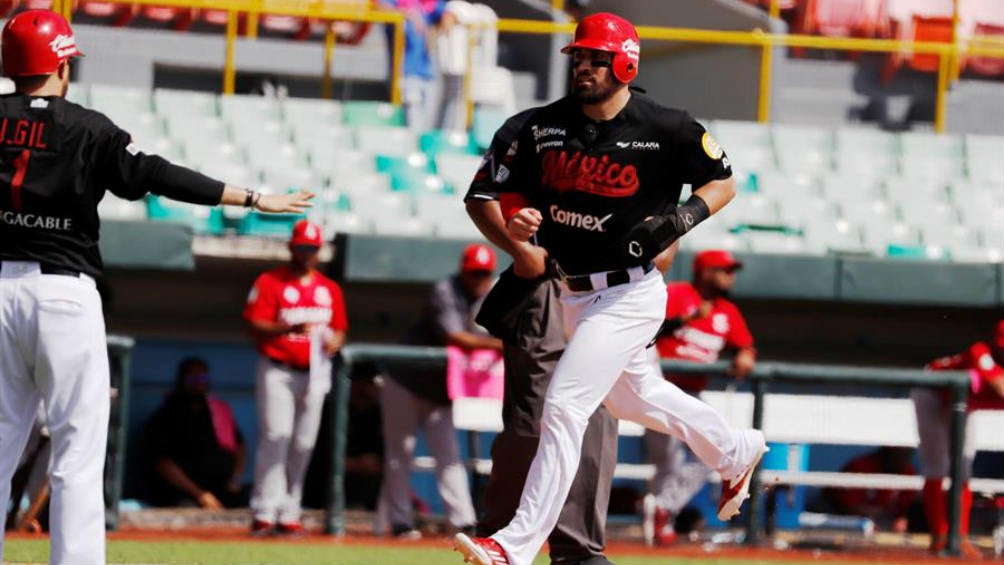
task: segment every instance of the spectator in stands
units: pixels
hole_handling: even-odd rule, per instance
[[[436,58],[442,81],[442,89],[437,111],[436,127],[442,130],[461,131],[466,129],[466,108],[464,104],[464,79],[469,67],[469,40],[471,32],[467,26],[476,20],[476,13],[471,4],[463,0],[451,0],[446,3],[440,22],[436,45]]]
[[[692,282],[670,283],[667,288],[668,298],[665,323],[656,342],[658,353],[663,358],[708,363],[717,361],[721,352],[727,348],[734,351],[731,374],[741,381],[755,366],[755,353],[752,336],[737,306],[728,299],[736,280],[736,273],[744,266],[726,250],[709,250],[698,253],[693,262]],[[688,456],[683,442],[675,437],[645,430],[646,449],[656,468],[651,487],[651,494],[646,497],[644,506],[646,542],[656,545],[671,545],[679,534],[674,530],[674,520],[689,501],[705,484],[708,470],[704,465]],[[665,378],[690,394],[698,396],[706,386],[709,378],[668,374]]]
[[[871,518],[879,528],[898,533],[906,533],[909,523],[908,516],[910,508],[917,497],[915,492],[911,490],[860,488],[842,488],[830,487],[823,491],[823,499],[827,511],[835,514],[859,516]],[[916,471],[911,464],[912,448],[884,446],[855,458],[841,468],[842,473],[916,475]]]
[[[246,455],[243,437],[234,419],[231,407],[225,402],[211,395],[209,366],[205,360],[197,357],[189,357],[181,361],[178,367],[174,387],[147,424],[145,442],[153,472],[149,502],[160,506],[197,505],[208,510],[246,506],[248,501],[248,490],[241,482],[244,470]]]
[[[952,409],[949,400],[942,390],[919,388],[910,392],[915,405],[920,442],[919,451],[922,472],[925,478],[922,494],[925,512],[931,534],[930,552],[940,553],[946,546],[948,526],[947,511],[947,494],[943,488],[944,478],[949,475],[950,461],[950,432]],[[960,354],[937,359],[926,365],[928,370],[954,370],[969,371],[971,385],[967,410],[1004,409],[1004,318],[997,323],[989,342],[976,342]],[[963,472],[965,481],[962,486],[961,498],[960,533],[963,538],[963,556],[977,558],[980,552],[967,541],[972,503],[972,495],[968,483],[975,452],[971,426],[967,425],[963,450]]]
[[[466,533],[473,533],[476,518],[464,465],[459,455],[445,371],[439,370],[390,371],[382,389],[382,406],[385,443],[384,499],[387,505],[392,535],[402,539],[416,539],[422,536],[414,527],[409,489],[409,473],[412,464],[416,429],[421,428],[436,463],[437,484],[451,526]],[[487,334],[474,323],[477,302],[489,292],[496,264],[496,254],[486,245],[472,244],[462,254],[459,273],[441,280],[435,284],[417,324],[403,342],[410,345],[441,346],[454,345],[468,351],[481,349],[502,350],[502,341]]]
[[[430,52],[430,44],[433,27],[438,24],[445,8],[445,0],[377,0],[381,6],[400,11],[405,17],[405,43],[401,92],[408,125],[411,129],[423,130],[431,128],[434,81],[435,77],[433,64]],[[389,47],[393,45],[393,26],[387,26],[386,31]]]

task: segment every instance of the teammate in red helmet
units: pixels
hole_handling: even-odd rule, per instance
[[[564,327],[569,338],[547,388],[541,417],[539,445],[524,486],[520,503],[510,524],[485,539],[456,535],[457,548],[467,560],[484,565],[529,565],[556,524],[579,465],[582,442],[589,417],[601,403],[617,418],[632,420],[658,432],[685,437],[697,456],[724,478],[719,517],[728,519],[737,514],[749,490],[750,476],[767,448],[763,434],[756,429],[734,430],[712,408],[666,381],[651,362],[647,347],[663,324],[667,290],[654,261],[685,233],[727,204],[736,194],[729,163],[722,149],[699,123],[683,111],[666,108],[629,89],[639,70],[640,48],[638,35],[630,22],[613,14],[601,13],[585,17],[577,27],[574,41],[562,50],[572,58],[572,95],[534,111],[521,127],[495,177],[507,230],[489,238],[514,258],[514,270],[528,279],[546,275],[548,261],[559,278]],[[686,203],[678,204],[684,183],[694,188]]]
[[[99,248],[99,220],[97,208],[106,191],[134,201],[150,193],[195,204],[252,206],[263,212],[302,212],[312,194],[267,195],[229,185],[141,151],[127,133],[101,114],[64,100],[70,77],[69,60],[82,55],[67,20],[50,10],[26,10],[7,20],[1,38],[4,73],[14,81],[15,93],[0,96],[0,501],[8,501],[12,474],[24,446],[40,400],[44,405],[52,440],[50,564],[102,565],[105,561],[105,512],[102,489],[110,405],[108,357],[102,308],[95,281],[103,269]]]
[[[930,551],[937,554],[945,549],[948,529],[947,508],[947,497],[943,487],[944,479],[949,475],[951,411],[950,403],[942,391],[918,388],[912,391],[911,396],[915,404],[920,441],[919,452],[922,474],[926,477],[922,493],[925,512],[931,534]],[[989,341],[978,341],[959,354],[934,360],[927,365],[927,370],[963,370],[969,372],[971,384],[967,410],[1004,410],[1004,318],[996,324]],[[967,541],[972,503],[972,494],[969,488],[968,479],[975,454],[971,427],[967,423],[963,450],[964,462],[963,468],[964,478],[961,495],[960,533],[963,538],[963,555],[972,558],[979,557],[979,551]]]

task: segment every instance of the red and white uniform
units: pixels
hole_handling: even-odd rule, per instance
[[[743,317],[735,304],[724,298],[717,298],[712,301],[712,309],[707,317],[690,320],[671,334],[657,339],[656,346],[661,358],[680,359],[703,363],[712,363],[718,360],[721,352],[726,348],[741,349],[753,347],[753,338]],[[665,319],[690,318],[699,308],[703,299],[693,285],[687,282],[678,282],[667,285],[668,298]],[[687,375],[666,375],[669,380],[684,390],[699,392],[707,386],[708,377]]]
[[[300,280],[287,265],[259,275],[250,293],[243,317],[250,321],[282,322],[292,325],[304,323],[316,326],[326,326],[336,331],[346,331],[348,326],[342,290],[338,284],[315,271],[306,281]],[[281,364],[305,371],[310,369],[310,338],[308,334],[288,333],[257,342],[257,348],[262,355]]]
[[[990,347],[985,342],[977,342],[963,352],[956,355],[940,358],[931,362],[925,367],[929,370],[968,370],[970,377],[970,392],[968,403],[968,410],[995,409],[1004,409],[1004,401],[989,384],[993,381],[1004,379],[1004,368],[997,364],[991,353]]]

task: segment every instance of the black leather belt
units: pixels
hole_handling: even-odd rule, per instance
[[[599,290],[627,283],[632,281],[632,271],[639,269],[641,275],[649,273],[654,267],[654,263],[650,262],[647,265],[612,271],[608,271],[601,274],[605,279],[605,286],[600,286],[594,285],[593,279],[593,275],[585,275],[563,276],[561,279],[570,291],[577,292]],[[635,280],[638,280],[637,275]]]
[[[77,270],[56,266],[49,264],[40,263],[39,266],[41,275],[53,275],[68,276],[78,278],[83,274]],[[0,261],[0,272],[2,272],[3,266],[2,267],[3,261]]]
[[[308,372],[310,371],[309,367],[305,368],[300,367],[281,361],[268,357],[268,360],[275,365],[277,365],[294,371],[301,372]]]

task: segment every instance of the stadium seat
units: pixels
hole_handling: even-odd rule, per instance
[[[262,190],[266,190],[279,193],[292,190],[309,190],[315,192],[321,189],[321,184],[318,178],[309,169],[302,167],[289,168],[265,167],[260,170],[263,185]]]
[[[833,253],[868,254],[869,250],[865,247],[862,236],[862,231],[860,226],[846,220],[824,220],[808,222],[803,229],[803,236],[809,249],[823,250]]]
[[[92,108],[104,114],[117,123],[131,120],[137,115],[151,113],[150,92],[144,89],[100,84],[91,84],[90,89],[90,103]]]
[[[127,4],[112,2],[88,1],[84,0],[77,5],[77,9],[80,14],[92,18],[96,18],[104,20],[107,25],[119,27],[128,24],[135,14],[133,7]]]
[[[757,171],[776,168],[777,164],[775,158],[769,129],[767,125],[754,122],[723,120],[717,120],[708,125],[708,130],[724,149],[730,160],[734,171],[739,175],[745,175],[752,171]]]
[[[412,217],[413,200],[411,195],[399,192],[383,191],[385,192],[371,193],[360,192],[352,194],[352,212],[367,220],[374,220],[378,218],[385,218],[390,221]]]
[[[347,171],[341,174],[336,174],[331,177],[331,187],[338,191],[347,193],[354,198],[356,195],[369,196],[381,194],[390,192],[390,176],[380,173],[372,173],[351,172]]]
[[[269,143],[259,139],[244,146],[248,153],[248,163],[254,167],[273,167],[279,169],[293,169],[302,168],[306,169],[308,165],[306,157],[297,146],[289,142]]]
[[[433,226],[424,221],[423,219],[415,217],[395,218],[389,218],[385,216],[376,216],[373,220],[373,226],[375,233],[379,235],[405,237],[428,237],[433,235]]]
[[[804,238],[798,233],[782,230],[745,230],[738,233],[749,245],[751,251],[756,253],[773,254],[799,254],[807,252],[807,247]]]
[[[370,126],[401,127],[406,126],[405,115],[402,107],[383,102],[363,101],[349,101],[343,103],[343,120],[345,124],[355,126]]]
[[[945,260],[949,258],[949,249],[940,246],[920,244],[913,245],[905,244],[888,244],[885,255],[890,258],[899,259],[932,260]]]
[[[840,217],[851,222],[866,225],[873,223],[889,223],[898,220],[895,208],[889,201],[876,198],[847,198],[837,203],[841,213]]]
[[[195,16],[195,9],[191,8],[184,8],[169,6],[144,5],[140,10],[140,17],[144,19],[162,24],[166,24],[172,29],[179,31],[187,30],[190,26]]]
[[[872,252],[878,255],[886,255],[889,244],[912,245],[917,245],[921,244],[919,231],[914,227],[898,221],[896,222],[882,222],[871,224],[863,224],[862,228],[865,246]]]
[[[836,150],[835,159],[835,167],[837,171],[851,175],[861,174],[875,176],[895,174],[899,174],[899,158],[900,150],[899,139],[894,135],[877,130],[858,128],[840,128],[835,131]]]
[[[377,154],[374,161],[377,171],[393,175],[397,174],[434,173],[435,169],[434,163],[425,153],[419,152],[413,152],[405,156]]]
[[[436,159],[436,170],[457,192],[465,192],[473,179],[482,160],[481,157],[470,155],[447,153],[439,155]]]
[[[476,108],[474,113],[472,127],[472,134],[475,144],[482,150],[486,150],[490,145],[495,132],[501,127],[509,116],[504,110],[492,107],[485,106]]]
[[[294,224],[306,216],[299,214],[264,214],[252,210],[245,215],[240,224],[238,234],[247,235],[282,238],[288,238]]]
[[[229,126],[219,118],[212,118],[179,116],[165,122],[167,132],[171,138],[184,146],[187,159],[191,162],[207,162],[206,154],[224,153],[229,150],[220,146],[232,146]],[[239,157],[243,161],[242,155],[234,154],[235,159]]]
[[[350,177],[354,175],[360,175],[371,174],[375,172],[375,158],[370,154],[354,150],[333,150],[327,147],[310,147],[308,153],[311,167],[316,171],[331,175],[335,177]]]
[[[976,182],[981,182],[989,184],[1004,185],[1004,167],[1000,166],[1004,159],[1004,136],[974,135],[967,135],[965,139],[967,168],[970,179]]]
[[[322,229],[325,235],[328,239],[336,233],[357,233],[361,234],[370,233],[372,230],[371,222],[365,220],[358,215],[347,211],[328,211],[322,217]]]
[[[402,127],[362,126],[355,129],[355,145],[358,150],[375,154],[380,154],[394,156],[406,156],[418,150],[416,135],[412,131]]]
[[[151,220],[177,222],[191,226],[196,233],[201,233],[218,235],[223,233],[223,218],[221,208],[217,207],[212,208],[181,202],[159,197],[151,194],[146,196],[147,215]]]
[[[998,58],[982,56],[971,56],[964,59],[962,63],[964,69],[980,75],[994,77],[1004,75],[1004,58]],[[972,35],[972,39],[987,39],[992,38],[998,40],[1004,39],[1004,25],[993,23],[977,22]],[[982,4],[991,5],[987,1]]]
[[[343,117],[342,105],[339,101],[311,98],[290,97],[281,101],[282,113],[287,121],[294,124],[307,122],[329,124],[341,124]]]
[[[419,139],[419,149],[427,154],[430,158],[435,159],[442,153],[456,153],[472,155],[476,155],[480,153],[471,136],[462,131],[453,131],[431,130],[420,134]]]
[[[808,172],[820,174],[832,168],[834,146],[833,131],[825,128],[784,125],[777,124],[772,127],[772,135],[777,159],[781,169],[790,172]]]
[[[352,131],[342,125],[320,121],[310,122],[290,123],[291,134],[294,142],[301,147],[316,148],[326,150],[341,151],[354,148]]]
[[[173,120],[183,117],[214,117],[218,115],[218,98],[214,93],[167,89],[153,89],[153,102],[156,112],[160,115]]]
[[[278,100],[258,95],[225,95],[219,97],[220,111],[221,116],[232,121],[245,120],[253,122],[282,121],[282,112]]]
[[[201,164],[198,168],[202,173],[235,186],[256,186],[259,182],[258,176],[248,167],[241,163],[218,161],[210,161]]]
[[[103,220],[115,220],[142,221],[148,219],[147,208],[146,204],[141,201],[131,201],[120,198],[109,192],[106,193],[98,205],[98,211],[99,217]]]

